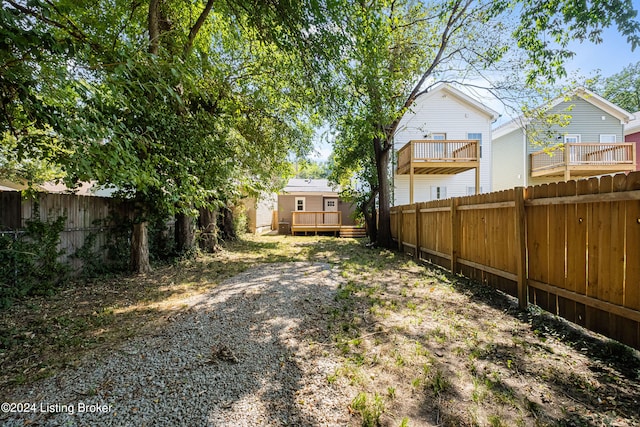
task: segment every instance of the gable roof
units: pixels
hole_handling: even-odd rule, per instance
[[[567,97],[578,97],[591,104],[612,116],[620,120],[621,124],[625,124],[634,119],[634,115],[619,107],[588,89],[582,87],[578,87],[564,95],[558,97],[537,109],[546,108],[550,109],[566,101]],[[529,122],[522,115],[514,119],[493,129],[492,132],[494,139],[510,133],[517,129],[521,128]]]
[[[331,188],[327,179],[303,179],[293,178],[295,179],[290,179],[287,185],[282,192],[285,193],[320,193],[318,194],[327,193],[337,193],[338,189]]]
[[[475,109],[487,116],[493,121],[497,120],[501,116],[498,112],[492,109],[470,96],[450,85],[446,83],[438,83],[426,92],[420,95],[415,99],[414,104],[418,102],[418,100],[424,101],[431,98],[435,97],[436,95],[444,93],[453,97],[463,104]]]
[[[624,136],[629,135],[635,133],[640,132],[640,111],[633,113],[634,119],[630,120],[624,127]]]

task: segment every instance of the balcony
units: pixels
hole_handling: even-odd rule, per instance
[[[412,140],[398,151],[398,158],[397,173],[400,174],[456,174],[479,167],[479,144],[477,140]]]
[[[574,177],[583,177],[626,172],[635,170],[636,155],[634,143],[567,143],[536,152],[531,154],[531,177],[544,177],[563,176],[566,181]]]
[[[413,203],[414,197],[414,174],[422,174],[455,175],[475,168],[475,182],[476,194],[480,186],[480,145],[478,140],[412,140],[398,151],[397,175],[410,175],[409,193],[410,199],[409,203]]]

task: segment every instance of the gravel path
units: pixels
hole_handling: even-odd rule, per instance
[[[174,318],[172,323],[154,335],[136,337],[98,360],[85,360],[80,367],[17,390],[14,395],[14,409],[29,412],[17,413],[0,413],[0,424],[11,426],[25,425],[68,426],[155,426],[159,425],[184,426],[262,426],[349,425],[350,418],[347,408],[353,396],[344,387],[334,388],[326,381],[339,365],[338,359],[327,350],[327,313],[335,303],[334,296],[340,277],[327,263],[283,263],[257,266],[225,282],[209,293],[185,300],[190,309]],[[18,401],[29,404],[19,408]]]

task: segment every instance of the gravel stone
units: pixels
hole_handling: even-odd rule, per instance
[[[38,425],[51,426],[301,426],[330,426],[349,425],[351,420],[348,410],[352,390],[343,385],[333,387],[326,379],[341,365],[338,357],[331,354],[327,327],[328,314],[335,305],[335,293],[341,279],[337,271],[325,263],[298,262],[259,265],[226,281],[208,293],[185,299],[182,303],[189,307],[162,330],[152,335],[135,337],[97,360],[84,360],[78,368],[62,371],[55,376],[15,390],[12,402],[29,402],[36,405],[35,410],[27,413],[0,413],[0,424],[8,426]]]

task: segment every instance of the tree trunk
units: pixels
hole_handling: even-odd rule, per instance
[[[219,250],[218,239],[217,220],[216,222],[217,215],[217,211],[203,208],[204,209],[200,209],[200,213],[198,221],[198,225],[201,232],[199,242],[199,246],[205,253],[213,253]]]
[[[373,202],[370,208],[370,221],[372,225],[370,235],[369,235],[371,244],[372,243],[377,243],[378,235],[378,224],[377,211],[375,205],[375,197],[374,200],[374,204]]]
[[[377,231],[378,233],[376,241],[379,247],[388,248],[393,248],[393,242],[391,234],[390,221],[390,193],[389,170],[389,161],[390,149],[383,146],[383,140],[377,136],[374,140],[374,145],[378,182],[378,224]]]
[[[365,203],[361,204],[360,208],[364,216],[365,220],[367,233],[371,243],[376,245],[377,237],[377,218],[375,204],[377,194],[377,190],[376,192],[372,193],[371,198]]]
[[[224,206],[221,210],[220,215],[218,219],[219,223],[220,238],[224,241],[229,241],[236,240],[237,237],[233,222],[233,212],[228,206]]]
[[[194,223],[193,218],[183,213],[178,213],[176,216],[175,231],[176,249],[179,254],[183,254],[193,249],[195,242]]]
[[[141,274],[147,273],[152,271],[149,260],[149,251],[147,227],[147,222],[134,223],[131,241],[130,263],[132,271]]]

